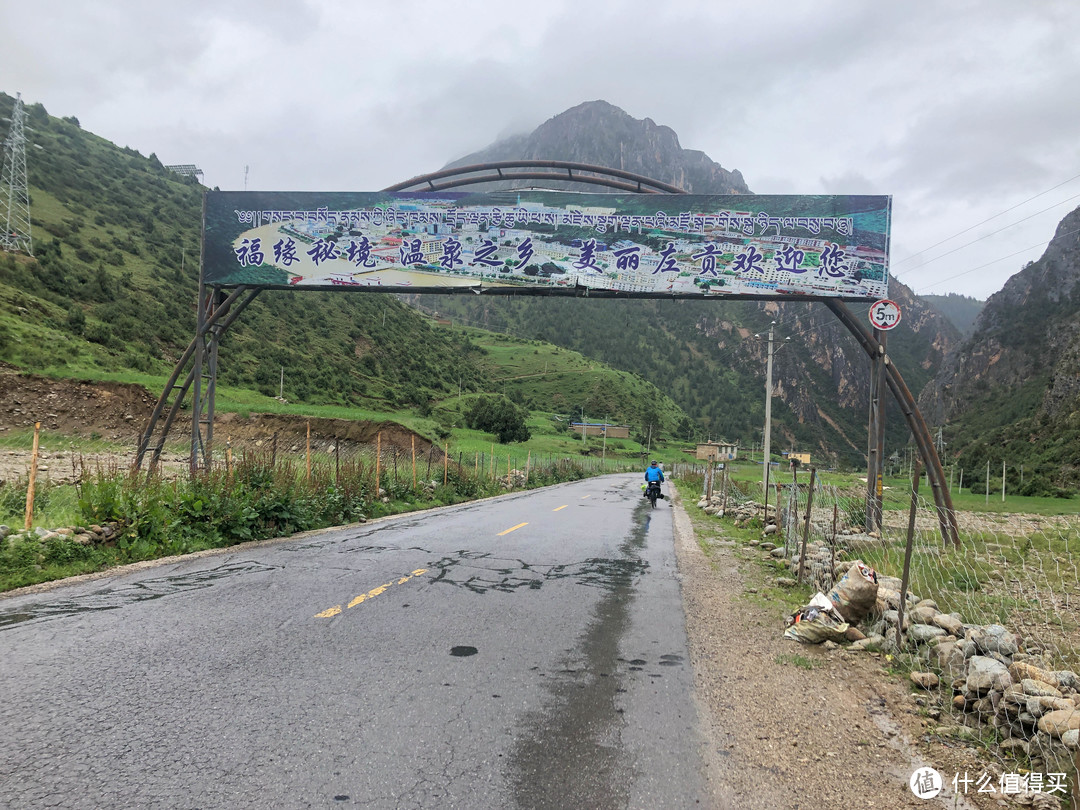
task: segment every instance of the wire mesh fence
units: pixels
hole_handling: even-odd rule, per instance
[[[350,425],[340,420],[287,420],[271,419],[233,420],[232,429],[218,429],[199,457],[199,474],[222,473],[227,476],[252,465],[290,470],[297,480],[316,490],[348,480],[354,488],[359,483],[367,500],[432,499],[438,487],[452,487],[459,496],[473,497],[627,469],[627,462],[603,454],[598,456],[569,455],[508,449],[492,444],[485,450],[456,449],[451,445],[434,443],[400,426]],[[42,522],[77,522],[77,496],[73,488],[91,476],[129,474],[141,434],[134,427],[128,432],[115,432],[107,437],[98,435],[74,436],[29,428],[0,435],[0,521],[19,528]],[[181,429],[167,445],[149,448],[140,472],[173,481],[192,475],[189,427]]]
[[[714,471],[712,486],[705,474],[701,501],[712,514],[756,514],[764,548],[795,578],[828,595],[857,558],[877,571],[877,602],[860,627],[868,638],[857,645],[885,651],[904,669],[935,674],[937,686],[922,697],[930,723],[927,734],[950,746],[968,746],[981,751],[997,791],[1056,801],[1075,789],[1080,772],[1077,750],[1080,717],[1080,516],[963,511],[956,514],[961,541],[958,547],[943,539],[938,506],[911,488],[885,492],[881,530],[866,533],[866,486],[830,486],[810,477],[772,484],[766,513],[761,485],[736,484]],[[908,578],[906,597],[901,597],[905,568]]]

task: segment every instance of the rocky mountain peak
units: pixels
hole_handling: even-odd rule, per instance
[[[549,119],[528,135],[511,136],[449,164],[449,168],[484,162],[516,159],[531,160],[565,160],[616,168],[677,185],[690,193],[707,194],[744,194],[750,192],[740,172],[726,170],[703,152],[683,148],[675,131],[648,118],[636,119],[620,108],[603,100],[594,100],[577,105]]]

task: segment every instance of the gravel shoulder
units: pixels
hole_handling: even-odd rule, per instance
[[[699,545],[692,521],[672,487],[675,540],[698,703],[708,721],[707,775],[716,808],[867,808],[1000,807],[999,797],[952,796],[952,774],[982,771],[974,750],[932,742],[907,680],[884,670],[888,662],[881,654],[832,651],[782,638],[787,605],[770,597],[766,571],[733,541],[719,538]],[[918,799],[907,786],[912,772],[929,764],[945,777],[946,789],[934,800]]]

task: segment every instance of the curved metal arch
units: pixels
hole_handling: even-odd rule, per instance
[[[585,183],[637,193],[664,194],[686,194],[685,189],[635,173],[590,164],[555,160],[518,160],[476,164],[432,172],[385,188],[387,192],[411,190],[439,191],[478,183],[519,179]],[[887,363],[887,383],[906,419],[922,458],[934,496],[943,538],[960,546],[955,512],[933,440],[914,399],[895,365]],[[245,288],[239,287],[203,324],[175,369],[140,441],[134,468],[140,467],[156,424],[179,375],[188,360],[200,350],[206,353],[205,336],[212,330],[215,344],[240,313],[260,291],[256,289],[230,314],[231,305]],[[843,302],[837,299],[821,298],[826,305],[872,357],[884,353],[884,348],[855,318]],[[154,461],[158,458],[166,436],[189,386],[197,374],[197,364],[189,374],[174,404],[154,453]],[[222,323],[216,327],[213,322],[223,315]],[[193,442],[192,455],[193,468],[196,450]],[[208,418],[212,425],[212,405]],[[205,305],[200,294],[200,308]],[[194,417],[198,421],[199,413],[197,408]]]
[[[383,189],[388,192],[407,191],[439,191],[477,183],[522,179],[588,183],[636,193],[683,194],[688,193],[679,187],[627,171],[571,161],[547,160],[517,160],[482,163],[442,170],[418,176]],[[441,179],[448,182],[435,183]],[[553,171],[539,171],[545,169]]]

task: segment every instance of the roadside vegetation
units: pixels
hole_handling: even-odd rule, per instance
[[[504,480],[454,464],[433,480],[421,481],[414,487],[405,477],[394,478],[384,473],[377,486],[375,465],[360,461],[341,464],[316,463],[310,476],[290,459],[271,460],[269,454],[245,455],[231,469],[169,479],[139,475],[122,468],[96,469],[75,485],[43,487],[34,499],[40,515],[72,529],[69,534],[14,533],[0,543],[0,591],[139,561],[235,545],[240,543],[363,521],[382,516],[452,504],[506,492]],[[528,488],[581,479],[596,472],[575,459],[561,459],[529,469]],[[0,486],[0,522],[21,527],[25,502],[25,481]],[[76,536],[102,524],[111,526],[116,533],[106,542],[80,542]]]

